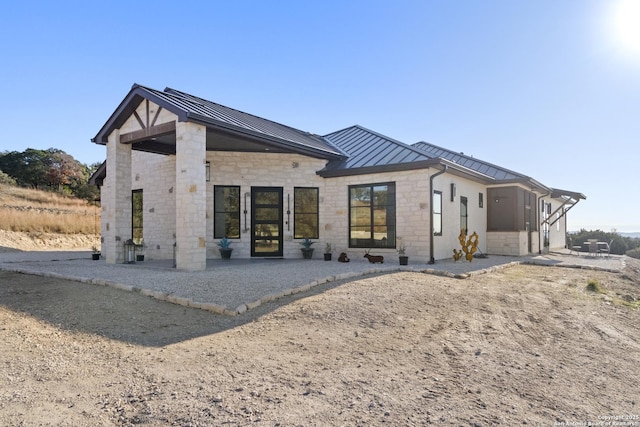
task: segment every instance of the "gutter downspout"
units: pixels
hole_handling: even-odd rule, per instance
[[[447,172],[448,166],[444,164],[444,169],[430,176],[429,186],[430,194],[430,258],[428,264],[435,264],[434,251],[434,236],[433,213],[433,205],[434,197],[433,182],[436,177]]]

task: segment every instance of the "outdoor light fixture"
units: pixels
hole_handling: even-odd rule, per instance
[[[451,183],[450,185],[451,193],[451,202],[453,202],[455,198],[456,194],[456,185],[455,183]]]
[[[206,161],[205,166],[206,183],[210,181],[210,172],[211,168],[210,163],[209,161]]]
[[[124,242],[124,263],[128,264],[132,264],[136,262],[136,256],[135,254],[136,250],[136,246],[132,239],[130,239]]]

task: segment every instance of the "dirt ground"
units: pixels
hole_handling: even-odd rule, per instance
[[[509,425],[602,425],[614,421],[640,426],[640,310],[640,261],[631,259],[622,274],[553,267],[517,266],[463,280],[408,272],[368,277],[354,281],[329,284],[294,298],[286,298],[235,317],[220,316],[105,287],[0,271],[0,425],[27,426],[126,426],[139,425],[168,426],[251,425],[255,426],[378,425],[408,426],[435,425],[476,426]],[[586,290],[589,281],[596,282],[604,294]]]

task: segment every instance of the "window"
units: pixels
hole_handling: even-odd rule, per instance
[[[468,201],[467,197],[461,196],[460,199],[460,231],[464,230],[465,235],[468,234],[468,210],[467,201]]]
[[[349,186],[349,246],[355,248],[395,248],[395,228],[396,224],[395,211],[395,183],[383,183],[354,186]]]
[[[442,236],[442,192],[438,191],[434,191],[433,198],[433,228],[435,236]]]
[[[214,186],[214,238],[240,238],[240,186]]]
[[[132,190],[132,239],[135,245],[140,245],[143,243],[143,189]]]
[[[319,192],[318,188],[308,188],[296,187],[294,190],[294,238],[319,238]]]
[[[483,208],[484,202],[484,195],[482,192],[478,193],[479,207],[479,208]]]

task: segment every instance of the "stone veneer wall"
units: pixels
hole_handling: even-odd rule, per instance
[[[320,207],[320,239],[316,240],[314,257],[322,257],[325,238],[321,225],[326,221],[324,210],[326,204],[321,203],[324,196],[324,180],[314,173],[324,167],[326,161],[293,154],[217,152],[207,152],[207,159],[211,164],[211,180],[207,183],[206,220],[207,257],[215,258],[220,256],[217,246],[218,239],[213,238],[214,223],[213,225],[214,185],[240,186],[241,239],[232,239],[233,257],[250,258],[251,198],[243,195],[251,192],[251,186],[283,187],[283,227],[284,239],[283,256],[288,259],[301,257],[299,240],[293,240],[294,187],[319,187]],[[288,230],[287,223],[287,199],[289,195],[291,215],[289,219],[291,223]],[[246,221],[243,212],[247,209]]]
[[[132,163],[135,171],[132,175],[132,190],[143,189],[143,225],[144,241],[146,246],[145,253],[146,259],[171,259],[173,255],[173,246],[176,240],[176,223],[175,219],[176,211],[175,185],[176,163],[176,157],[135,151],[132,155]]]
[[[528,232],[524,231],[515,231],[511,232],[487,232],[488,253],[496,255],[517,256],[523,256],[529,254],[527,236]],[[532,246],[532,253],[537,253],[539,250],[538,238],[539,236],[538,232],[531,232]]]
[[[397,235],[404,243],[413,262],[427,262],[429,258],[429,173],[434,171],[426,169],[410,171],[331,178],[323,178],[314,173],[324,167],[326,161],[293,154],[260,153],[206,152],[206,158],[211,164],[211,181],[206,183],[206,230],[205,237],[207,258],[218,258],[217,240],[213,236],[213,199],[214,185],[240,185],[241,203],[241,239],[232,239],[233,257],[250,258],[251,198],[243,195],[251,192],[251,186],[283,187],[284,240],[284,258],[301,258],[299,239],[293,239],[294,187],[318,187],[320,200],[319,225],[320,238],[316,240],[314,258],[322,258],[326,241],[331,243],[335,259],[340,252],[346,252],[353,260],[360,260],[364,253],[363,249],[348,248],[349,201],[348,190],[349,185],[396,182],[396,215]],[[137,152],[133,152],[132,189],[144,189],[144,238],[147,245],[146,254],[150,259],[172,258],[176,232],[175,185],[175,157]],[[478,193],[483,192],[486,204],[486,194],[482,185],[444,173],[434,181],[434,188],[443,192],[443,236],[434,237],[435,259],[450,258],[452,249],[459,248],[460,196],[468,196],[469,230],[480,234],[480,250],[487,252],[487,241],[484,231],[486,227],[486,207],[478,208]],[[376,253],[395,260],[397,255],[395,249],[375,249]],[[449,194],[451,181],[457,184],[456,198],[452,203]],[[290,226],[287,230],[287,195],[291,204]],[[248,212],[245,221],[244,208]]]

